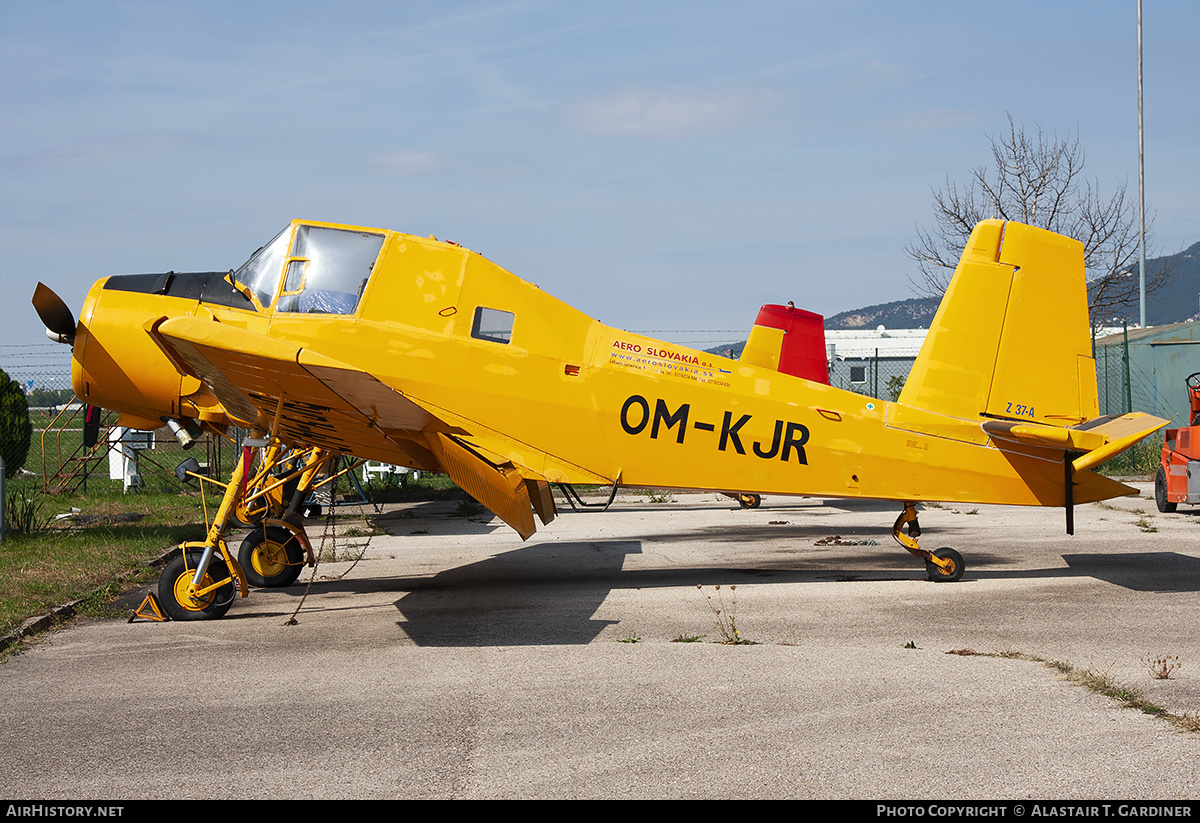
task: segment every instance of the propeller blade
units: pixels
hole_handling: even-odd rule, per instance
[[[39,281],[33,295],[32,302],[40,318],[46,327],[51,338],[60,342],[71,343],[74,339],[76,328],[76,322],[70,309],[60,297],[52,290]]]

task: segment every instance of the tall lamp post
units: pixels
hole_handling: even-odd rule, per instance
[[[1142,328],[1146,328],[1145,273],[1145,242],[1144,167],[1143,115],[1142,92],[1142,0],[1137,0],[1137,39],[1138,61],[1138,137],[1139,171],[1139,290],[1140,324]]]

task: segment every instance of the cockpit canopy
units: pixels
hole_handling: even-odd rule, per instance
[[[261,307],[273,305],[278,312],[303,313],[354,314],[385,240],[385,234],[299,223],[292,223],[260,249],[233,274],[233,281],[248,290]]]

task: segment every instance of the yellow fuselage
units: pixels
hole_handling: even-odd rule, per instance
[[[449,434],[494,464],[512,462],[525,476],[551,482],[598,483],[777,494],[1047,505],[1064,505],[1064,462],[1113,439],[1079,432],[1056,447],[1050,428],[1082,425],[1092,418],[1087,391],[1074,419],[1056,421],[1021,412],[1005,415],[888,402],[605,326],[478,255],[456,245],[389,231],[361,229],[383,235],[382,247],[353,313],[279,311],[288,283],[239,307],[187,297],[117,289],[100,280],[88,295],[75,344],[74,388],[82,400],[121,412],[127,425],[150,428],[169,416],[275,431],[283,440],[430,470],[439,470],[434,432]],[[1075,503],[1126,493],[1126,488],[1085,470],[1074,473]],[[1029,425],[1033,435],[997,437],[983,425],[997,420]],[[502,333],[479,332],[480,312],[501,317]],[[1071,351],[1069,364],[1091,361]]]

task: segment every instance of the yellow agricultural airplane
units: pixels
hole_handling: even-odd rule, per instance
[[[81,401],[119,412],[120,425],[149,430],[168,424],[183,441],[201,429],[249,428],[266,464],[252,478],[248,458],[237,465],[206,541],[187,544],[159,580],[159,598],[176,619],[220,617],[248,585],[289,585],[312,556],[298,504],[334,455],[351,455],[445,474],[526,538],[556,515],[551,483],[629,485],[745,493],[889,499],[901,509],[892,533],[905,548],[925,561],[932,580],[958,580],[965,566],[957,550],[920,548],[915,501],[1064,506],[1070,533],[1072,505],[1130,494],[1135,490],[1091,471],[1167,422],[1141,413],[1099,418],[1081,243],[1019,223],[990,220],[976,226],[898,402],[883,401],[823,384],[824,363],[797,366],[793,328],[760,315],[737,362],[603,325],[464,247],[392,231],[296,220],[232,273],[112,276],[95,282],[78,323],[59,297],[40,283],[33,301],[52,338],[73,344],[72,380]],[[299,482],[287,511],[276,505],[234,556],[221,537],[231,515],[249,497],[286,504],[274,473],[288,459]]]

